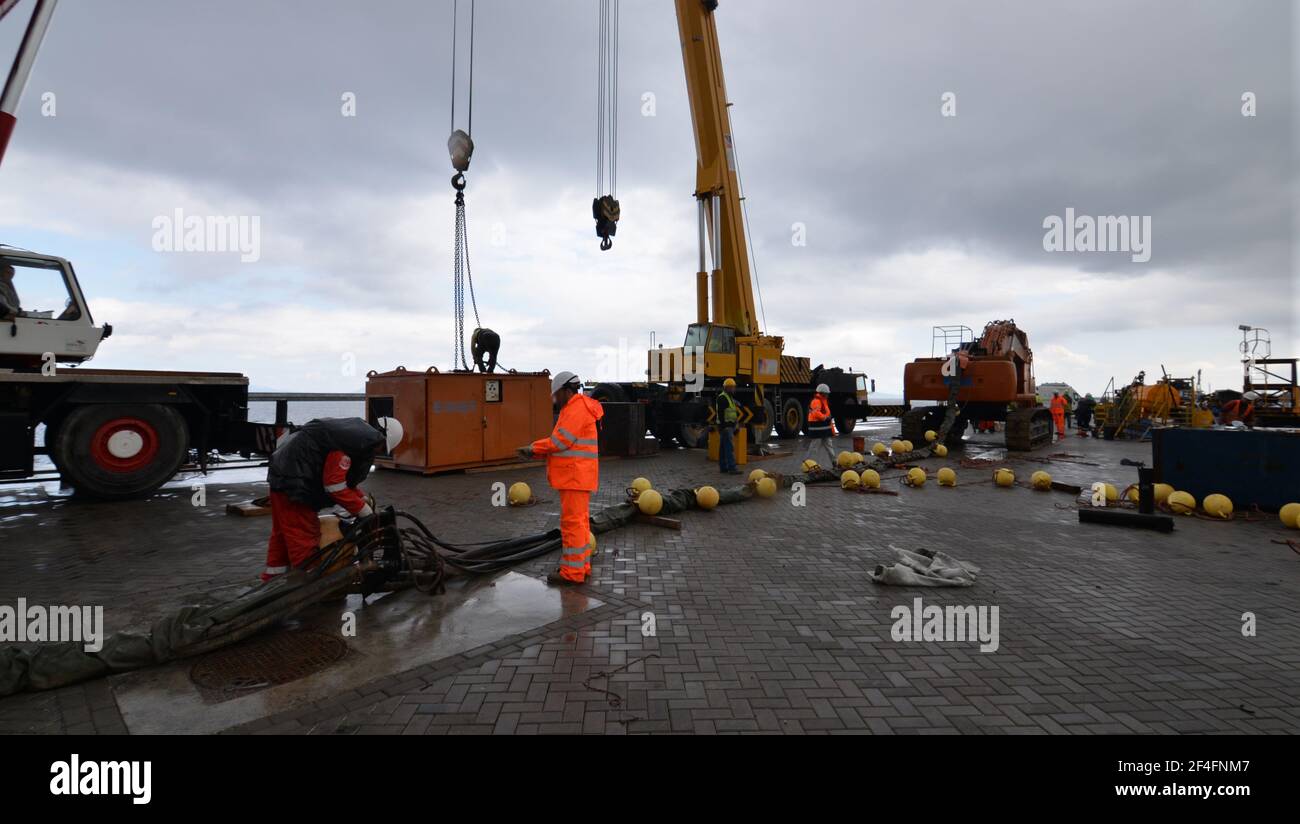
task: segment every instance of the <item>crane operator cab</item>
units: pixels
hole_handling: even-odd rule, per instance
[[[661,348],[648,351],[650,380],[671,383],[686,383],[688,392],[697,392],[729,377],[743,383],[767,384],[778,382],[781,353],[781,339],[765,335],[741,337],[733,326],[713,323],[695,323],[688,326],[683,347],[670,349]]]
[[[39,369],[52,356],[54,361],[76,363],[91,359],[101,340],[111,334],[111,326],[95,327],[70,263],[64,259],[0,247],[0,369],[11,370]]]

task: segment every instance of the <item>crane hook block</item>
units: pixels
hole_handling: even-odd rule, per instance
[[[467,133],[462,130],[458,129],[453,131],[448,141],[448,149],[453,167],[460,173],[468,171],[474,147],[473,141]]]
[[[601,238],[601,250],[609,250],[612,246],[612,238],[616,233],[617,223],[621,215],[620,203],[611,194],[593,199],[593,216],[596,222],[596,235]]]

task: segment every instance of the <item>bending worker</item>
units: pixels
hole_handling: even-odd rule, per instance
[[[1221,410],[1220,421],[1222,425],[1230,425],[1236,421],[1240,421],[1248,425],[1253,423],[1254,411],[1254,402],[1258,397],[1258,393],[1249,390],[1239,399],[1232,400],[1224,404]]]
[[[1065,429],[1065,415],[1067,403],[1065,399],[1059,391],[1053,393],[1050,406],[1051,412],[1057,435],[1056,440],[1060,440],[1066,438]]]
[[[822,468],[833,469],[836,465],[836,457],[831,445],[830,439],[835,432],[829,405],[829,396],[830,390],[827,384],[823,383],[817,386],[815,395],[809,406],[805,432],[809,440],[804,459],[812,458],[813,452],[819,448],[824,450],[829,460]]]
[[[314,419],[281,438],[270,459],[268,477],[272,515],[272,531],[268,547],[266,568],[261,577],[265,581],[285,573],[309,559],[319,548],[321,533],[318,511],[338,504],[357,518],[372,515],[372,509],[358,485],[368,476],[375,454],[385,445],[390,454],[402,439],[402,427],[395,418],[380,418],[380,429],[360,418]]]
[[[547,583],[568,585],[584,583],[591,574],[589,502],[591,493],[598,489],[598,425],[604,413],[600,402],[581,393],[580,379],[571,372],[562,371],[552,379],[552,398],[560,414],[551,435],[517,450],[522,457],[547,459],[547,482],[560,493],[561,511],[562,556],[558,569],[547,576]]]
[[[726,474],[740,474],[736,461],[734,436],[739,415],[739,406],[731,396],[730,391],[735,389],[737,383],[731,378],[725,378],[722,390],[715,398],[714,409],[719,437],[719,472]]]

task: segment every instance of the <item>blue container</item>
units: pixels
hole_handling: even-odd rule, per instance
[[[1216,493],[1228,495],[1237,510],[1256,505],[1271,512],[1290,502],[1300,502],[1300,429],[1256,429],[1252,430],[1164,428],[1153,430],[1153,457],[1156,480],[1193,494],[1199,502],[1207,495]]]

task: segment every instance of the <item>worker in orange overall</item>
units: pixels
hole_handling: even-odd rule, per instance
[[[809,406],[805,434],[809,438],[804,459],[812,458],[814,451],[820,448],[827,455],[828,461],[823,468],[832,469],[836,466],[836,457],[831,444],[831,438],[835,433],[829,402],[830,388],[824,382],[816,387],[816,392]]]
[[[1050,406],[1054,424],[1057,436],[1056,440],[1062,440],[1066,438],[1065,429],[1065,417],[1067,402],[1059,391],[1053,393]]]
[[[547,583],[566,585],[584,584],[591,573],[589,502],[591,494],[598,489],[598,425],[603,416],[601,403],[581,393],[581,384],[577,376],[563,370],[552,379],[552,394],[559,416],[551,435],[516,450],[522,457],[547,459],[547,482],[560,493],[561,515],[562,556],[558,569],[547,576]]]

